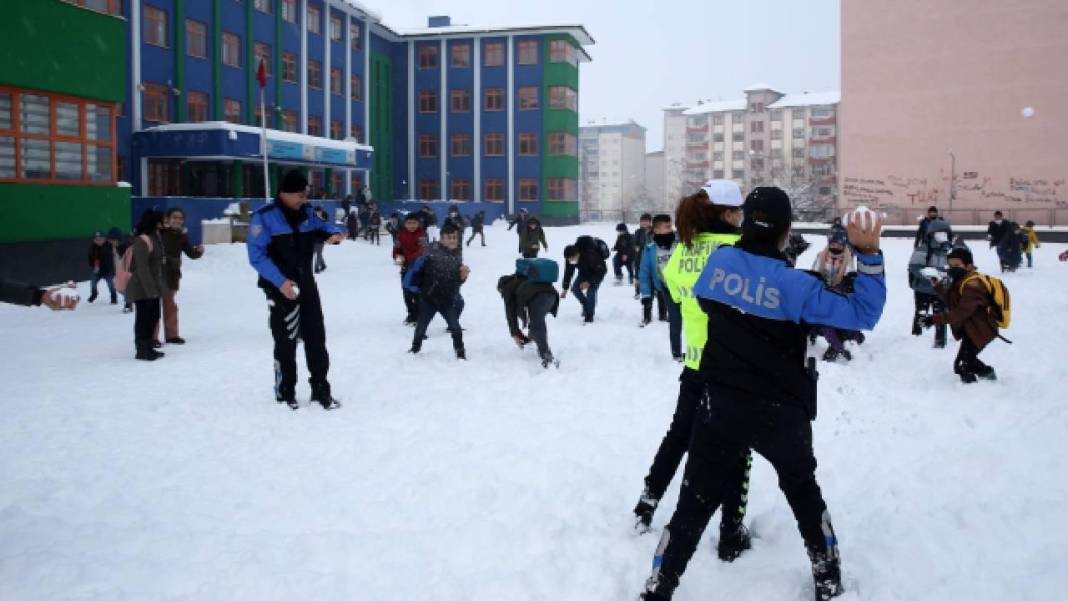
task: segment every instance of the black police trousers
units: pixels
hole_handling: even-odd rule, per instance
[[[300,295],[296,301],[287,300],[276,288],[265,289],[269,310],[269,324],[274,341],[275,392],[277,401],[294,398],[297,377],[296,352],[298,342],[303,341],[306,361],[310,374],[310,382],[314,391],[326,385],[329,366],[329,358],[326,347],[325,326],[318,288],[313,283],[300,285]]]

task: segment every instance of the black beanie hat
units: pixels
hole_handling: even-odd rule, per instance
[[[959,259],[966,265],[974,265],[973,260],[973,255],[969,249],[961,247],[958,247],[951,250],[947,255],[947,259]]]
[[[294,193],[306,191],[308,186],[308,181],[302,172],[294,169],[285,173],[280,185],[279,191],[285,193]]]
[[[792,212],[790,199],[784,191],[777,187],[757,187],[750,192],[743,205],[744,218],[746,222],[751,223],[758,227],[772,230],[783,231],[792,223]]]

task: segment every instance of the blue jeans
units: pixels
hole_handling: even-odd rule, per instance
[[[97,296],[97,288],[98,284],[101,280],[105,281],[110,295],[110,299],[112,302],[116,302],[116,292],[114,284],[114,275],[102,275],[98,273],[94,273],[91,279],[90,291],[93,297]]]
[[[572,285],[571,291],[582,306],[583,316],[587,321],[592,321],[594,316],[597,302],[597,292],[601,281],[594,282],[580,275]],[[589,288],[584,292],[580,286],[584,283],[590,283]]]
[[[413,349],[420,349],[429,324],[436,314],[440,314],[446,322],[453,341],[454,349],[463,349],[462,328],[459,323],[459,315],[463,307],[462,303],[454,299],[443,304],[438,304],[422,295],[419,296],[418,316],[413,339]]]

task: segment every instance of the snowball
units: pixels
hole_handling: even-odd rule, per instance
[[[1035,113],[1035,109],[1031,106],[1027,106],[1022,109],[1021,113],[1025,118],[1029,118],[1033,117]]]

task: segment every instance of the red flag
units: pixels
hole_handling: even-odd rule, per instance
[[[257,80],[261,89],[265,88],[266,84],[266,78],[265,61],[261,59],[257,70],[256,77]]]

